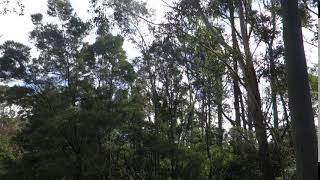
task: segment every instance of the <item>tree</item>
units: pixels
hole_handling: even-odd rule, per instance
[[[127,170],[125,164],[132,160],[127,158],[135,149],[128,149],[136,139],[134,135],[140,131],[129,128],[136,126],[143,117],[140,101],[136,99],[138,95],[134,85],[135,73],[131,64],[127,62],[125,52],[122,48],[123,40],[122,36],[114,36],[105,32],[99,35],[94,44],[83,43],[83,39],[87,34],[90,26],[74,15],[69,1],[48,1],[49,8],[48,15],[59,19],[58,23],[45,23],[41,14],[32,14],[32,21],[35,27],[30,36],[39,52],[39,57],[31,59],[28,48],[20,44],[9,41],[0,47],[3,52],[1,59],[1,78],[9,80],[19,80],[23,82],[19,88],[29,90],[20,97],[16,95],[10,99],[17,106],[28,109],[25,115],[28,123],[15,137],[14,144],[20,148],[22,157],[6,163],[7,168],[3,178],[8,179],[46,179],[50,178],[59,179],[63,178],[72,179],[112,179],[116,177],[126,179],[134,174],[131,169]],[[9,100],[10,94],[16,88],[8,88],[2,100]],[[122,167],[120,171],[116,167]]]
[[[296,176],[296,160],[292,135],[291,117],[288,108],[288,99],[296,90],[288,90],[288,72],[283,61],[283,42],[280,35],[282,30],[277,24],[281,17],[279,1],[182,0],[166,4],[170,9],[163,18],[164,22],[158,24],[149,19],[151,13],[144,2],[133,0],[92,0],[92,19],[86,22],[76,16],[68,0],[48,0],[48,13],[30,15],[34,28],[30,33],[30,41],[35,46],[29,47],[17,42],[7,41],[0,45],[0,161],[0,178],[5,180],[16,179],[98,180],[117,179],[169,179],[173,180],[188,179],[210,180],[215,179],[291,179]],[[312,3],[300,1],[299,14],[304,26],[312,31]],[[129,60],[123,45],[125,41],[132,41],[141,52],[136,58]],[[316,90],[317,79],[312,73],[308,76],[313,96]],[[95,42],[87,42],[86,37],[95,32]],[[307,163],[299,156],[297,163]]]
[[[297,179],[318,179],[317,156],[317,140],[316,138],[314,120],[312,107],[306,62],[304,51],[303,40],[301,26],[301,21],[298,15],[298,0],[291,1],[287,0],[282,0],[281,2],[283,17],[283,36],[285,48],[285,57],[288,76],[288,82],[289,102],[294,132],[295,140],[296,163]]]

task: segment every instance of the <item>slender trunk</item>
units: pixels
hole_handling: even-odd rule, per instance
[[[205,109],[205,95],[203,95],[202,100],[202,113],[203,111],[202,116],[202,118],[205,124],[205,139],[207,154],[207,155],[210,160],[210,152],[209,137],[210,131],[209,133],[210,129],[208,123],[207,117]]]
[[[222,110],[222,105],[221,100],[218,104],[218,109],[217,107],[218,111],[218,123],[219,135],[218,140],[219,138],[218,142],[219,140],[218,145],[221,146],[222,146],[223,138],[223,125]]]
[[[256,135],[258,143],[259,149],[259,153],[261,160],[260,164],[263,174],[263,178],[266,180],[270,180],[274,179],[272,171],[272,168],[269,153],[268,143],[267,139],[266,126],[261,108],[261,101],[257,78],[254,67],[251,55],[249,43],[249,37],[247,31],[246,23],[244,14],[243,1],[239,2],[239,13],[241,33],[242,36],[245,55],[246,64],[245,75],[247,87],[248,95],[248,100],[249,112],[250,116],[254,119],[253,123],[256,131]]]
[[[241,112],[241,117],[243,124],[243,128],[246,129],[247,129],[247,124],[250,131],[251,129],[252,131],[252,122],[251,125],[248,121],[248,124],[245,118],[245,109],[243,99],[242,93],[241,92],[239,87],[239,91],[240,95],[239,93],[240,98]]]
[[[246,130],[246,125],[248,124],[250,130],[254,129],[253,128],[252,122],[252,118],[248,113],[248,123],[246,123],[245,116],[245,111],[242,94],[240,90],[238,79],[236,78],[236,74],[234,74],[233,79],[234,86],[235,110],[236,124],[241,125],[241,121],[239,121],[238,117],[240,114],[243,122],[243,126]],[[232,44],[233,52],[232,50],[233,56],[233,61],[234,59],[233,66],[234,72],[237,73],[238,71],[237,61],[243,62],[243,57],[240,50],[236,34],[235,20],[234,13],[234,5],[231,1],[228,5],[229,5],[230,18],[231,30],[232,40]],[[241,110],[241,114],[239,111],[239,101],[240,99]]]
[[[219,129],[218,136],[218,144],[221,148],[223,140],[223,118],[222,113],[223,109],[222,105],[223,93],[222,80],[222,76],[221,74],[219,78],[218,76],[218,98],[217,107],[218,113],[217,111],[218,117],[218,131]]]
[[[232,76],[233,82],[234,101],[235,116],[236,126],[241,127],[240,113],[239,102],[239,96],[240,96],[238,79],[234,76],[237,76],[235,75]],[[231,28],[232,36],[232,46],[234,49],[238,49],[238,44],[235,29],[234,13],[234,9],[233,5],[229,5],[230,17]],[[241,58],[236,50],[233,53],[233,69],[235,73],[238,73],[238,69],[237,60],[239,58]]]
[[[203,89],[202,100],[202,121],[204,122],[205,126],[205,141],[207,156],[209,160],[210,164],[209,177],[210,179],[212,176],[212,170],[211,161],[210,144],[210,126],[208,120],[208,115],[206,110],[205,110],[207,106],[206,100],[207,98],[206,93]]]
[[[206,123],[205,116],[205,107],[204,103],[205,104],[204,96],[202,93],[201,98],[201,120],[200,118],[201,123],[200,121],[201,127],[201,137],[204,138],[206,132],[204,131],[206,131],[205,126],[206,128],[205,121]]]
[[[289,104],[290,112],[292,119],[295,143],[296,163],[297,180],[318,180],[317,155],[317,143],[315,126],[314,121],[308,77],[306,61],[304,50],[301,26],[301,21],[298,12],[298,0],[282,0],[281,2],[283,17],[283,35],[285,50],[285,59],[288,76],[288,84]]]

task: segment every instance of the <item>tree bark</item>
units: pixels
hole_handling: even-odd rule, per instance
[[[256,132],[257,141],[258,141],[260,160],[260,164],[262,171],[264,180],[270,180],[274,179],[272,171],[272,167],[269,154],[268,142],[267,139],[266,126],[261,108],[261,99],[257,79],[256,73],[254,67],[250,50],[249,41],[249,37],[247,32],[246,19],[244,15],[248,12],[244,8],[244,0],[238,3],[239,10],[239,14],[241,33],[245,55],[246,68],[245,69],[245,76],[247,88],[248,96],[249,115],[253,118],[253,122]]]
[[[247,123],[247,120],[245,118],[245,112],[246,114],[245,110],[245,106],[244,105],[242,93],[241,92],[239,87],[240,98],[241,112],[241,117],[243,124],[243,128],[246,129],[247,129],[247,125],[248,125],[248,129],[251,130],[252,130],[252,124],[248,123],[250,122]]]
[[[232,77],[233,81],[234,103],[235,115],[236,126],[241,127],[240,113],[239,98],[240,98],[239,85],[237,78],[236,78],[234,74]],[[235,29],[234,12],[234,7],[231,3],[229,6],[230,18],[231,27],[232,41],[232,47],[235,49],[239,49],[237,40],[236,35]],[[233,54],[233,69],[235,73],[238,73],[238,69],[237,60],[239,58],[241,58],[237,52],[239,51],[234,51]]]
[[[301,26],[301,21],[298,15],[298,0],[281,0],[282,11],[283,15],[283,35],[285,50],[285,59],[288,76],[288,83],[289,105],[293,127],[295,143],[296,163],[297,180],[318,180],[317,155],[317,143],[313,112],[312,108],[306,61],[304,50]]]

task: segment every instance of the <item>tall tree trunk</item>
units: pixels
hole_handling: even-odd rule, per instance
[[[248,94],[248,98],[249,114],[254,119],[253,123],[256,131],[256,135],[258,142],[259,150],[259,154],[261,159],[260,164],[263,174],[263,178],[266,180],[270,180],[274,179],[269,153],[268,143],[267,139],[266,126],[261,108],[261,99],[257,79],[256,73],[254,67],[250,50],[249,41],[249,36],[248,36],[245,16],[244,15],[248,12],[244,10],[244,1],[238,2],[241,33],[245,55],[246,64],[245,73]]]
[[[274,55],[273,50],[273,44],[276,33],[276,16],[274,10],[273,10],[275,6],[274,3],[275,3],[274,0],[271,0],[272,11],[271,14],[272,18],[271,16],[272,30],[272,36],[268,44],[269,59],[270,67],[270,73],[271,91],[271,96],[273,111],[274,129],[275,129],[277,134],[278,134],[279,121],[278,114],[277,99],[276,82],[275,63]]]
[[[285,59],[288,76],[288,84],[289,106],[292,119],[294,136],[295,142],[296,164],[297,180],[314,180],[318,179],[317,156],[317,141],[311,100],[306,61],[304,50],[301,26],[301,21],[298,12],[298,0],[281,0],[282,11],[283,15],[283,36],[285,48]]]
[[[241,127],[240,113],[239,98],[240,96],[238,78],[237,80],[236,74],[235,74],[232,76],[233,82],[234,102],[235,116],[236,126]],[[233,49],[239,49],[236,34],[235,29],[234,10],[234,6],[231,4],[229,4],[230,19],[232,36],[232,45]],[[238,58],[241,58],[241,56],[239,56],[238,51],[234,51],[233,54],[233,67],[234,73],[239,73],[238,72],[238,67],[237,62]]]
[[[218,123],[218,131],[219,129],[218,136],[218,144],[221,148],[223,140],[223,120],[222,113],[223,109],[222,105],[223,95],[222,76],[222,75],[223,74],[219,75],[218,80],[218,92],[219,90],[218,95],[217,103]]]
[[[250,131],[251,129],[252,131],[252,122],[251,124],[248,122],[247,121],[245,118],[245,109],[243,99],[242,93],[241,92],[239,87],[239,91],[240,95],[239,93],[240,98],[241,112],[241,117],[243,124],[243,128],[246,129],[247,129],[247,124]]]

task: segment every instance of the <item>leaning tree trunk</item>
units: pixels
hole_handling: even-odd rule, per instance
[[[285,58],[288,76],[288,83],[289,105],[293,126],[295,142],[296,165],[297,180],[314,180],[318,179],[317,158],[317,144],[315,126],[311,100],[306,61],[304,50],[301,26],[301,21],[298,14],[298,0],[281,0],[281,3],[283,15],[283,35],[285,50]]]
[[[249,38],[247,30],[245,14],[248,14],[247,9],[248,11],[248,5],[244,8],[244,2],[240,1],[238,4],[239,10],[239,16],[241,33],[242,37],[246,63],[245,72],[245,76],[248,95],[249,116],[253,118],[253,125],[254,125],[259,148],[260,164],[263,175],[263,179],[270,180],[274,179],[274,176],[272,172],[272,167],[270,158],[267,138],[266,125],[261,108],[262,106],[258,83],[256,74],[253,63],[252,56],[250,49],[249,42]]]

